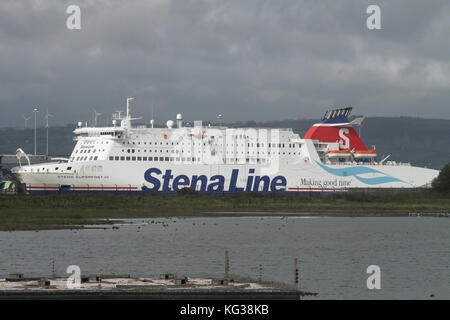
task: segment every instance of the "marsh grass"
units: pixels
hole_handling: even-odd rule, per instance
[[[275,213],[296,213],[300,214],[311,213],[319,215],[369,215],[382,214],[399,215],[414,212],[450,212],[450,196],[424,190],[417,191],[394,193],[389,191],[381,192],[352,192],[341,194],[322,195],[318,194],[228,194],[224,195],[172,194],[145,194],[135,195],[113,194],[57,194],[27,195],[0,195],[0,230],[23,230],[73,228],[77,228],[87,224],[110,224],[110,219],[144,218],[182,216],[188,217],[209,216],[268,215]]]

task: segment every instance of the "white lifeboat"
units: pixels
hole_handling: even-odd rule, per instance
[[[354,154],[353,153],[355,159],[365,159],[369,158],[372,159],[376,157],[376,155],[377,155],[375,150],[357,150],[359,151],[355,151]]]
[[[349,158],[351,156],[351,152],[348,150],[332,150],[327,152],[327,155],[329,159],[345,158]]]

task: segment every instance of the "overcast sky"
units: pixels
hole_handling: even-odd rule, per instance
[[[1,0],[0,8],[0,126],[24,126],[23,115],[30,116],[35,105],[39,108],[38,125],[42,125],[46,107],[55,116],[50,122],[64,125],[82,120],[93,122],[93,108],[103,113],[98,122],[109,122],[113,110],[124,109],[126,96],[134,96],[133,113],[149,121],[153,105],[156,122],[164,123],[180,111],[186,120],[216,120],[217,114],[223,113],[225,122],[239,120],[274,120],[321,117],[326,109],[337,106],[352,106],[355,114],[371,116],[407,116],[450,119],[450,1],[373,0],[369,1],[237,0],[169,1],[157,0],[121,1]],[[370,3],[381,7],[381,30],[366,29],[367,8]],[[66,8],[73,3],[81,7],[81,30],[68,30]]]

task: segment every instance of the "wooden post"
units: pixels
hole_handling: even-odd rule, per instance
[[[229,278],[229,259],[228,250],[226,250],[225,253],[225,278],[228,282]]]
[[[259,264],[259,277],[258,278],[259,282],[262,282],[262,266],[263,265]]]

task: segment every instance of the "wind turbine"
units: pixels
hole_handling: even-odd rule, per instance
[[[31,116],[27,118],[24,114],[23,116],[24,121],[25,119],[25,130],[27,128],[27,124],[28,120],[32,119],[31,118]]]
[[[94,113],[94,127],[98,126],[97,125],[97,120],[100,115],[102,115],[102,113],[98,113],[95,109],[93,109]]]
[[[49,121],[49,117],[54,117],[54,116],[48,113],[48,109],[47,107],[46,114],[44,117],[46,120],[46,155],[48,158],[48,135]]]

